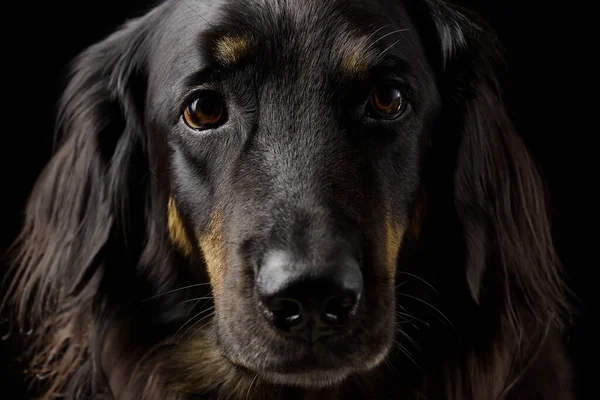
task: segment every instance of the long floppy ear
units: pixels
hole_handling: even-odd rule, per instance
[[[453,185],[455,209],[466,240],[466,280],[473,299],[482,306],[503,308],[511,326],[519,331],[524,324],[544,330],[561,319],[568,310],[565,287],[562,280],[560,263],[553,245],[543,181],[522,139],[511,122],[499,93],[496,68],[499,63],[499,46],[490,28],[478,18],[438,0],[427,0],[434,18],[441,55],[441,87],[444,115],[441,125],[445,132],[451,129],[458,134],[443,139],[455,149]]]
[[[15,246],[16,259],[14,277],[6,297],[16,304],[16,317],[21,329],[27,333],[33,364],[32,370],[36,375],[49,378],[54,384],[49,393],[56,389],[86,354],[85,341],[90,329],[92,301],[108,267],[105,257],[107,246],[121,246],[119,254],[122,258],[139,258],[144,232],[133,232],[142,225],[147,186],[142,173],[148,170],[142,122],[143,100],[139,98],[145,86],[147,16],[130,22],[116,33],[86,50],[74,61],[71,74],[59,105],[56,152],[34,186],[27,205],[24,226]]]

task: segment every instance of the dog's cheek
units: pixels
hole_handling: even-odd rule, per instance
[[[224,242],[222,218],[221,214],[216,210],[211,216],[210,221],[206,230],[198,234],[198,243],[204,258],[214,296],[217,298],[222,291],[226,272],[226,258]]]

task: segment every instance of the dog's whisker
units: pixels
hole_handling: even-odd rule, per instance
[[[211,296],[205,296],[203,297],[193,298],[181,301],[182,302],[177,303],[177,305],[179,305],[190,302],[194,301],[198,302],[201,300],[209,300],[214,298]]]
[[[392,373],[394,375],[397,377],[400,377],[400,375],[397,370],[391,362],[386,358],[385,357],[384,361],[387,367]]]
[[[387,37],[391,35],[407,31],[409,31],[409,29],[398,29],[385,34],[380,37],[370,44],[367,48],[367,50],[371,49],[375,44]]]
[[[446,321],[450,324],[450,326],[454,327],[454,326],[447,316],[437,308],[431,304],[417,297],[404,293],[398,293],[398,295],[404,296],[420,302],[423,304],[428,306],[439,314]]]
[[[188,341],[195,337],[196,334],[207,327],[212,324],[216,324],[217,322],[225,319],[225,317],[224,316],[220,316],[215,313],[212,313],[210,320],[208,321],[203,325],[197,329],[184,340]],[[210,339],[214,334],[216,336],[217,332],[216,329],[212,329],[211,331],[206,338],[206,340]],[[204,316],[201,320],[197,321],[194,325],[195,325],[202,321],[206,319]]]
[[[190,308],[186,314],[186,318],[189,315],[200,302],[202,300],[197,300]],[[205,309],[204,308],[213,298],[211,295],[210,297],[206,299],[206,301],[202,304],[201,309]]]
[[[369,35],[366,39],[368,41],[372,39],[373,37],[374,36],[382,30],[390,26],[390,24],[385,24],[374,31],[370,34]],[[368,49],[371,47],[369,46],[367,49]]]
[[[401,329],[397,327],[397,331],[404,337],[419,351],[421,350],[421,348],[417,342],[409,335]]]
[[[415,320],[427,326],[428,327],[430,327],[430,324],[423,320],[413,315],[409,314],[405,312],[397,311],[396,309],[395,314],[398,316],[409,318],[410,318],[410,321],[405,321],[408,322]]]
[[[421,277],[417,275],[404,271],[398,271],[398,273],[404,274],[419,280],[425,284],[429,287],[437,294],[439,294],[439,293],[431,284]],[[398,288],[396,287],[401,286],[399,285],[395,287]]]
[[[197,284],[194,284],[171,290],[143,299],[142,302],[145,302],[162,296],[174,293],[180,291],[196,287],[210,285],[210,283],[201,283]]]
[[[405,354],[410,355],[412,355],[412,353],[401,344],[398,340],[394,339],[393,341],[396,346],[396,347],[400,349],[400,348],[404,350]]]
[[[396,285],[394,289],[396,289],[407,283],[407,281],[404,281],[400,283],[401,284]]]
[[[412,320],[407,320],[401,317],[400,318],[404,319],[401,321],[396,321],[396,323],[395,324],[398,329],[401,329],[401,325],[403,324],[407,324],[414,328],[414,329],[418,330],[420,329],[417,325],[412,322]]]
[[[416,361],[412,356],[401,344],[394,340],[394,342],[399,350],[411,361],[412,361],[417,368],[421,371],[424,372],[424,371],[422,368]]]
[[[409,325],[413,328],[417,330],[420,330],[420,327],[414,322],[412,322],[416,320],[412,319],[407,319],[403,317],[397,315],[398,318],[402,320],[397,320],[396,319],[395,324],[398,329],[402,329],[402,325],[404,324],[408,324]]]
[[[400,39],[398,40],[397,40],[381,52],[380,53],[375,59],[375,63],[376,62],[382,58],[384,54],[396,45],[402,40]]]
[[[182,329],[195,319],[201,315],[205,313],[214,309],[214,306],[201,311],[190,318],[180,327],[173,337],[176,338],[179,333]],[[206,317],[211,315],[215,312],[211,312],[202,318],[198,321],[195,322],[189,327],[184,331],[182,335],[185,335],[186,332],[198,322],[202,321]]]
[[[189,341],[190,340],[200,331],[209,325],[213,323],[215,323],[220,320],[224,318],[221,317],[217,317],[216,319],[212,319],[208,322],[203,325],[197,329],[189,336],[187,340]],[[205,341],[209,339],[213,333],[216,333],[216,331],[212,331],[207,337]],[[205,319],[204,316],[203,319]]]
[[[251,382],[248,388],[247,394],[246,397],[247,400],[250,399],[250,393],[253,386],[257,379],[258,379],[259,375],[258,373],[257,373]]]
[[[409,324],[416,329],[420,329],[420,327],[416,325],[413,321],[418,322],[424,325],[429,328],[430,327],[431,327],[430,323],[426,322],[426,321],[406,312],[405,308],[401,306],[399,306],[404,312],[396,310],[394,312],[396,316],[402,320],[403,321],[398,321],[396,322],[402,324],[406,323]],[[436,317],[437,319],[437,314]]]

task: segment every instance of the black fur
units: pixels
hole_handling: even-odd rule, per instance
[[[168,399],[217,398],[553,399],[572,399],[570,371],[560,340],[569,309],[560,264],[553,248],[541,177],[503,108],[495,73],[500,54],[492,31],[477,17],[438,0],[370,1],[315,0],[207,1],[167,1],[81,54],[75,62],[59,108],[57,152],[39,179],[29,200],[24,228],[15,247],[16,263],[7,298],[28,343],[34,381],[44,398]],[[341,247],[352,249],[361,258],[366,290],[348,334],[309,345],[276,334],[257,311],[254,279],[268,250],[292,248],[315,265],[337,254]],[[194,132],[183,122],[182,111],[190,101],[208,90],[221,94],[226,105],[225,124],[213,130]],[[397,120],[378,120],[369,114],[369,97],[373,86],[392,83],[402,88],[408,108]],[[344,60],[358,48],[365,37],[377,60],[368,69],[344,72]],[[233,66],[220,59],[216,42],[225,37],[245,40]],[[180,220],[179,240],[169,233],[168,199],[174,199]],[[404,233],[396,250],[393,235]]]

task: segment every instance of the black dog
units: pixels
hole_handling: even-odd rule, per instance
[[[84,52],[76,61],[60,106],[58,150],[36,185],[29,201],[9,297],[16,305],[16,317],[28,340],[33,374],[44,398],[165,399],[218,399],[571,399],[570,374],[560,341],[562,323],[569,315],[567,296],[551,238],[541,179],[503,108],[495,81],[496,41],[484,22],[437,0],[272,0],[210,1],[168,1]]]

